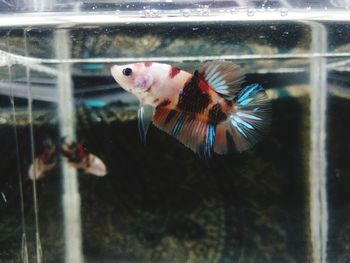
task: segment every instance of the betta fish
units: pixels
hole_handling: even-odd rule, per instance
[[[230,62],[220,60],[208,62],[204,64],[192,74],[167,64],[147,62],[124,65],[115,65],[111,67],[111,72],[114,78],[123,89],[137,96],[140,102],[138,113],[138,122],[141,139],[145,140],[150,123],[174,137],[193,151],[206,158],[210,158],[213,152],[220,154],[226,154],[233,151],[241,152],[250,148],[265,134],[270,123],[271,108],[266,92],[260,84],[251,84],[241,88],[244,77],[240,67]]]

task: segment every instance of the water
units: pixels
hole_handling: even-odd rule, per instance
[[[346,12],[334,11],[331,16],[319,11],[307,12],[301,19],[301,14],[287,9],[265,12],[256,9],[227,11],[218,19],[214,11],[202,6],[195,15],[188,8],[168,19],[162,12],[147,8],[147,16],[122,16],[117,20],[110,14],[98,14],[92,18],[84,15],[52,15],[51,20],[37,19],[33,22],[32,14],[10,20],[0,16],[2,22],[0,46],[0,120],[1,144],[0,179],[0,261],[49,262],[168,262],[346,262],[349,257],[348,192],[348,153],[349,115],[348,64],[350,52],[349,25],[344,19]],[[110,65],[138,61],[158,61],[172,64],[192,72],[205,61],[223,58],[233,61],[245,69],[247,83],[260,83],[267,88],[273,107],[271,132],[253,149],[241,154],[215,157],[208,163],[155,127],[151,127],[145,147],[140,141],[137,126],[137,103],[134,97],[122,92],[109,74]],[[43,152],[43,141],[49,136],[57,147],[65,141],[83,142],[89,150],[105,162],[108,172],[105,178],[87,175],[70,167],[61,155],[56,156],[57,165],[41,179],[34,181],[28,180],[28,169],[34,158]]]

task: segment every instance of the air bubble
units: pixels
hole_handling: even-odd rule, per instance
[[[190,10],[188,9],[184,9],[182,13],[184,17],[189,17],[191,14]]]
[[[234,8],[233,7],[230,11],[231,14],[234,15],[237,13],[237,10]]]
[[[159,10],[155,9],[153,9],[152,12],[154,17],[159,17],[160,15],[160,14]]]
[[[288,10],[284,8],[283,7],[280,11],[280,15],[283,16],[287,16],[288,14]]]
[[[254,9],[250,8],[247,10],[247,15],[250,16],[254,16]]]
[[[160,15],[159,11],[156,9],[146,9],[144,12],[145,17],[154,17],[152,18],[156,17],[159,17]]]
[[[206,6],[205,8],[198,9],[200,15],[205,16],[209,15],[209,10]]]

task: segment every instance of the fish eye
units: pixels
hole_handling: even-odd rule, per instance
[[[128,76],[132,74],[132,69],[130,68],[126,68],[124,69],[123,70],[123,75]]]

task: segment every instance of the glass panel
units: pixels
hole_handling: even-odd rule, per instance
[[[346,262],[348,258],[347,187],[347,153],[350,148],[346,141],[348,117],[349,25],[341,20],[347,19],[347,4],[340,1],[303,3],[283,1],[249,2],[248,7],[237,1],[194,2],[174,1],[122,1],[118,2],[104,1],[50,1],[38,6],[29,1],[18,2],[0,1],[1,12],[52,11],[74,11],[70,13],[42,13],[11,16],[9,29],[0,24],[0,175],[0,262],[41,262],[67,262],[98,262],[310,262]],[[219,59],[230,61],[240,66],[246,74],[242,87],[258,82],[266,89],[272,105],[272,120],[269,133],[253,148],[242,153],[235,152],[228,155],[215,155],[206,160],[154,125],[150,127],[146,145],[142,144],[138,131],[138,114],[139,102],[135,96],[121,89],[110,74],[111,65],[141,62],[161,62],[194,73],[204,62]],[[327,110],[323,103],[327,81]],[[94,11],[94,17],[81,11]],[[338,22],[329,21],[333,13]],[[324,7],[335,10],[322,13]],[[322,129],[327,117],[327,131]],[[327,149],[322,147],[326,135]],[[304,9],[297,12],[291,6]],[[327,166],[327,178],[322,176]],[[27,27],[32,21],[36,26]],[[166,82],[163,89],[170,89]],[[193,105],[199,100],[193,97]],[[36,173],[37,181],[31,180]],[[329,20],[318,24],[318,20]]]
[[[349,23],[337,23],[335,24],[328,24],[330,38],[329,43],[329,48],[336,57],[328,60],[328,66],[329,70],[328,79],[328,132],[327,136],[329,165],[328,169],[329,191],[329,208],[330,212],[329,225],[329,262],[346,262],[349,258],[348,248],[349,244],[349,224],[346,219],[349,213],[348,197],[348,186],[349,182],[348,175],[348,168],[349,144],[347,140],[349,129],[348,125],[349,121],[349,83],[349,57],[345,54],[350,52],[349,46],[350,40],[347,35],[349,28]]]
[[[0,164],[2,170],[1,183],[1,193],[2,197],[0,218],[2,250],[0,257],[4,262],[27,260],[34,263],[41,255],[41,249],[45,254],[45,262],[62,262],[64,254],[62,235],[61,184],[60,171],[58,165],[58,145],[59,139],[57,114],[56,109],[57,93],[55,77],[40,70],[42,66],[25,66],[28,55],[27,45],[23,30],[3,31],[1,42],[7,49],[3,58],[9,60],[1,68],[1,82],[0,89],[2,122],[0,130],[2,131],[1,142],[2,160]],[[19,52],[24,58],[22,62],[13,60],[12,53]],[[32,181],[34,177],[38,178],[37,182]]]
[[[247,83],[258,82],[269,89],[269,94],[273,100],[273,121],[270,135],[260,144],[251,151],[241,154],[237,153],[226,157],[217,156],[208,164],[168,135],[154,127],[150,129],[146,147],[141,144],[137,131],[137,104],[122,91],[109,89],[114,82],[109,76],[109,65],[99,60],[99,64],[83,63],[74,66],[80,76],[75,79],[75,89],[79,89],[79,100],[84,103],[79,108],[78,137],[86,142],[87,148],[104,160],[108,169],[108,175],[104,178],[80,177],[80,192],[82,200],[82,227],[85,260],[151,261],[192,262],[230,262],[240,260],[247,262],[305,262],[308,256],[307,243],[306,187],[308,159],[304,153],[308,150],[309,89],[308,60],[303,58],[259,59],[259,55],[304,54],[309,52],[310,29],[300,24],[267,24],[263,25],[247,24],[243,25],[231,24],[198,24],[182,25],[173,24],[160,27],[156,25],[103,28],[73,31],[73,57],[90,59],[91,57],[114,58],[122,60],[157,57],[191,72],[200,66],[198,59],[204,56],[226,56],[254,55],[249,59],[242,58],[236,61],[248,72],[246,79]],[[90,92],[97,84],[101,92],[98,96],[105,97],[109,94],[109,102],[114,95],[114,101],[103,107],[85,107],[93,97]],[[177,58],[184,58],[195,57],[190,61],[177,62]]]

